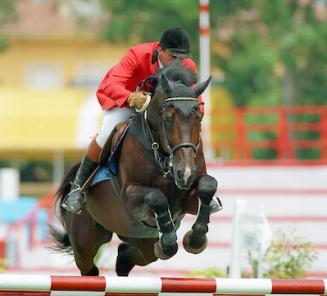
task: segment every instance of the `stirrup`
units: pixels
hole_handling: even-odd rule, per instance
[[[210,205],[210,214],[213,214],[218,212],[222,210],[223,208],[223,206],[219,198],[220,197],[215,196],[214,197],[211,202]]]
[[[70,212],[77,214],[81,214],[82,210],[83,196],[82,197],[83,193],[80,191],[83,190],[79,186],[75,188],[68,194],[67,195],[61,205],[64,209]]]

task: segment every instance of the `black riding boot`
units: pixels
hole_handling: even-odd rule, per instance
[[[65,197],[63,202],[61,205],[64,209],[77,214],[81,213],[84,200],[83,199],[83,194],[81,191],[84,184],[88,179],[97,167],[99,163],[92,161],[89,157],[85,155],[82,160],[72,185],[70,193]]]

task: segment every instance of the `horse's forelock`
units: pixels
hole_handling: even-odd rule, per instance
[[[195,93],[192,87],[192,85],[196,83],[197,79],[195,73],[181,64],[178,60],[173,63],[159,70],[157,74],[157,79],[158,85],[162,85],[163,80],[169,80],[171,88],[167,94],[171,97],[196,97]]]
[[[155,90],[151,93],[155,94],[158,87],[162,86],[162,80],[167,78],[170,83],[171,89],[166,94],[169,98],[173,97],[178,99],[180,97],[186,97],[195,98],[197,97],[192,86],[197,81],[196,76],[193,71],[188,68],[184,66],[178,61],[177,61],[161,69],[158,69],[156,74],[150,77],[155,80]],[[165,104],[165,107],[171,106],[177,109],[185,116],[189,116],[194,111],[197,104],[191,103],[188,101],[176,101],[166,104],[168,103],[161,102]],[[161,97],[163,94],[158,95]]]
[[[159,70],[161,71],[157,74],[159,74],[159,79],[160,81],[160,77],[164,74],[167,77],[169,81],[174,82],[178,82],[190,87],[197,81],[197,78],[194,72],[190,69],[184,66],[178,61],[177,61]]]
[[[150,76],[144,80],[144,84],[145,84],[150,81],[150,92],[154,93],[159,85],[162,79],[163,75],[165,75],[168,80],[174,84],[177,83],[190,87],[197,82],[197,78],[195,73],[190,69],[184,66],[179,62],[181,61],[177,61],[163,68],[159,68],[156,70],[156,74]]]

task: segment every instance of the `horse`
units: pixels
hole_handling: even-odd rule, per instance
[[[183,247],[190,253],[198,254],[206,248],[211,201],[217,189],[217,181],[207,173],[201,137],[201,123],[203,116],[198,98],[208,86],[211,76],[205,81],[197,83],[195,73],[179,64],[175,63],[160,70],[146,80],[151,87],[152,97],[147,109],[143,112],[136,113],[128,122],[128,129],[121,145],[117,174],[109,180],[102,181],[89,188],[85,196],[85,205],[81,214],[74,214],[61,208],[60,214],[63,230],[52,226],[51,234],[55,241],[55,247],[58,251],[73,253],[76,264],[82,275],[95,276],[99,275],[99,270],[93,261],[100,246],[110,241],[114,232],[122,242],[119,244],[115,269],[118,276],[127,276],[135,265],[145,266],[159,259],[165,260],[174,256],[178,250],[176,231],[186,213],[197,216],[191,229],[183,236]],[[69,191],[78,167],[76,164],[68,173],[58,189],[56,200],[59,205]]]

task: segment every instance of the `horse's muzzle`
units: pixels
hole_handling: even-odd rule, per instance
[[[196,171],[188,166],[185,168],[178,168],[174,174],[175,183],[179,189],[186,190],[188,190],[191,186],[193,183],[195,179],[195,175]]]

